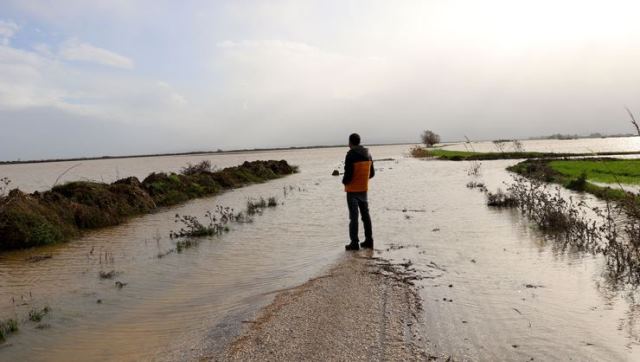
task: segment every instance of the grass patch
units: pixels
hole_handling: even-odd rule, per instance
[[[571,190],[590,193],[602,199],[619,201],[628,199],[630,194],[615,185],[616,181],[627,183],[638,184],[640,175],[640,160],[626,160],[606,158],[595,159],[591,158],[578,160],[526,160],[506,169],[532,179],[559,184]],[[597,185],[589,181],[612,183],[613,187]],[[632,177],[634,171],[639,176]],[[633,196],[636,200],[638,196]]]
[[[625,159],[608,159],[604,160],[560,160],[548,162],[552,169],[565,176],[573,178],[578,178],[584,175],[587,180],[604,183],[614,184],[618,183],[625,184],[640,184],[640,159],[627,160]]]
[[[207,163],[189,165],[183,169],[181,174],[153,173],[141,182],[135,177],[126,178],[110,184],[84,181],[72,182],[54,187],[49,191],[26,194],[17,189],[10,190],[6,195],[0,194],[0,251],[4,250],[25,248],[56,243],[68,240],[77,236],[84,230],[120,224],[132,216],[150,213],[159,207],[175,205],[195,198],[211,196],[228,189],[241,187],[253,183],[264,182],[297,172],[297,168],[284,161],[248,161],[239,166],[231,167],[216,171]]]
[[[509,159],[530,159],[553,158],[594,156],[621,155],[640,154],[640,152],[613,152],[591,153],[560,153],[538,152],[480,152],[434,149],[430,149],[419,147],[415,147],[410,150],[410,154],[414,157],[419,158],[428,158],[426,157],[436,158],[441,160],[454,161],[490,160]]]

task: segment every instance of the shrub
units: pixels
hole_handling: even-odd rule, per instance
[[[518,206],[518,201],[514,195],[510,193],[504,193],[502,190],[498,189],[496,193],[487,192],[487,205],[493,207],[514,207]]]
[[[214,172],[214,168],[209,160],[204,160],[200,162],[195,164],[189,163],[181,169],[181,174],[188,176],[194,175],[202,173],[209,173]]]
[[[421,139],[423,144],[424,143],[426,147],[431,147],[436,144],[440,143],[440,136],[430,130],[425,130],[421,135]]]

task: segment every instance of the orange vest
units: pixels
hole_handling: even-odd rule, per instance
[[[373,161],[361,161],[353,163],[353,176],[350,182],[345,185],[345,192],[364,192],[368,191],[368,184],[372,162]]]

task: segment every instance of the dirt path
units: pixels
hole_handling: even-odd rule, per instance
[[[255,321],[247,321],[252,326],[214,360],[315,360],[319,361],[340,360],[429,360],[429,355],[421,346],[426,345],[418,332],[420,309],[420,301],[409,277],[397,268],[382,260],[371,257],[371,252],[361,251],[351,255],[330,270],[328,274],[311,280],[301,286],[280,292],[272,303],[261,312]]]

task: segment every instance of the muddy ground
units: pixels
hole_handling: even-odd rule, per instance
[[[272,303],[261,311],[255,320],[245,321],[251,327],[227,347],[225,351],[210,360],[314,360],[318,361],[341,360],[394,360],[398,361],[443,359],[430,355],[425,348],[426,344],[419,328],[421,315],[420,299],[411,280],[415,278],[401,268],[373,256],[371,251],[361,251],[348,255],[325,275],[313,279],[300,286],[279,292]]]

